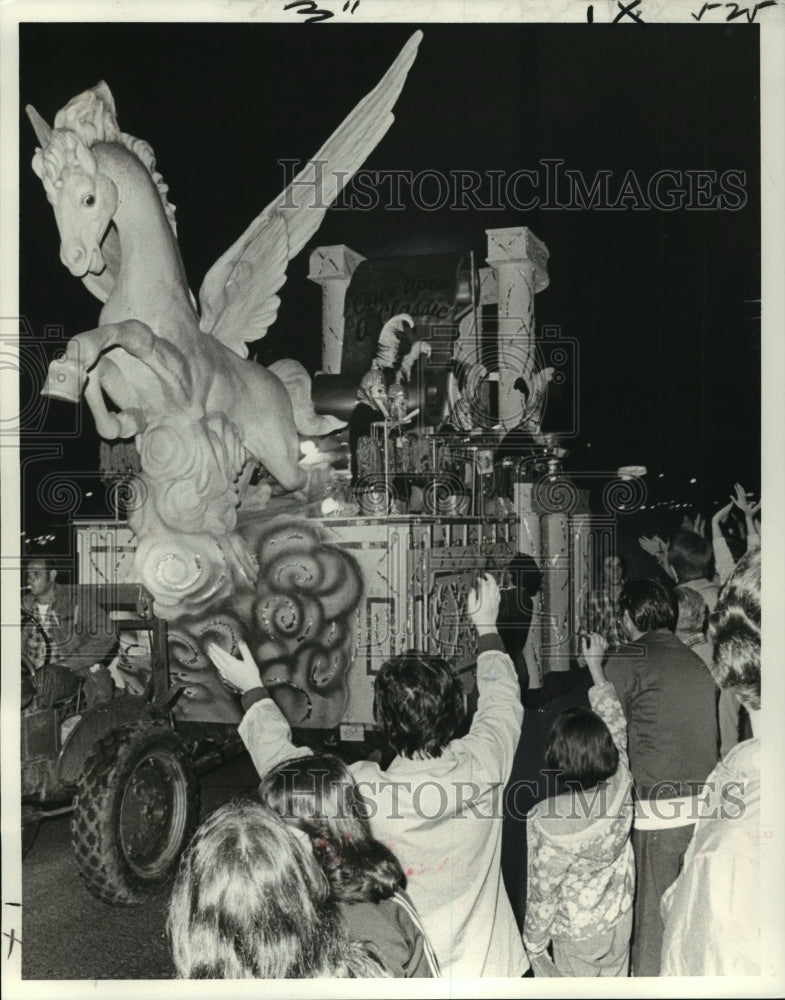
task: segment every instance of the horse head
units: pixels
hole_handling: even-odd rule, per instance
[[[82,277],[88,272],[99,274],[105,265],[100,244],[117,209],[118,199],[117,188],[111,179],[99,171],[95,156],[75,132],[58,129],[50,130],[33,109],[27,109],[43,147],[36,150],[32,165],[35,172],[42,181],[49,201],[52,205],[61,239],[60,257],[63,263],[75,277]]]

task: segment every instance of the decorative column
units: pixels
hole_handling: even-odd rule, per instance
[[[582,514],[575,513],[570,519],[571,545],[570,563],[571,567],[571,598],[572,604],[570,633],[571,631],[571,654],[577,658],[580,651],[579,636],[580,629],[588,627],[589,605],[592,576],[592,552],[591,517],[588,513]]]
[[[480,291],[479,298],[479,306],[498,303],[498,285],[497,274],[493,267],[479,268]],[[497,232],[503,232],[506,230],[500,230]]]
[[[322,370],[328,374],[340,374],[341,368],[344,334],[344,304],[346,292],[354,270],[365,258],[344,245],[336,245],[316,248],[310,256],[310,268],[308,277],[322,287]]]
[[[482,306],[492,304],[496,304],[498,296],[497,275],[491,267],[479,268],[479,296],[476,306],[476,317],[474,311],[470,310],[464,315],[459,324],[459,334],[455,349],[456,355],[468,360],[473,363],[481,361]]]
[[[542,642],[542,660],[544,672],[569,670],[569,660],[571,652],[570,585],[571,570],[570,561],[569,513],[550,513],[541,516],[542,546],[543,551],[541,565],[543,573],[542,602],[547,611],[547,617],[543,619]]]
[[[499,420],[505,430],[510,430],[519,425],[525,404],[520,392],[512,386],[521,375],[529,384],[534,368],[534,295],[548,286],[549,280],[547,269],[548,251],[544,244],[526,227],[487,230],[488,244],[487,262],[496,272],[498,291],[498,357],[499,379]]]

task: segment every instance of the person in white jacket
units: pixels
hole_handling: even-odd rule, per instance
[[[441,658],[412,650],[387,662],[376,677],[374,712],[397,756],[385,771],[372,761],[358,761],[349,767],[367,804],[373,834],[398,856],[407,879],[407,891],[416,906],[446,977],[519,977],[529,971],[529,964],[501,878],[502,793],[509,776],[524,714],[515,671],[496,630],[500,594],[495,580],[486,574],[470,594],[466,608],[480,638],[477,666],[478,706],[467,736],[453,738],[463,718],[462,688],[451,667]],[[287,721],[262,684],[258,669],[247,647],[241,643],[241,661],[213,644],[207,649],[224,681],[241,692],[246,713],[238,729],[260,775],[285,759],[310,755],[310,748],[293,746]]]

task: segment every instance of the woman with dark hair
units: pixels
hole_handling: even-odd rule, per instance
[[[183,857],[169,904],[167,927],[178,979],[316,978],[323,977],[353,978],[389,976],[374,947],[350,941],[340,910],[331,897],[327,881],[309,849],[279,817],[256,802],[230,802],[212,813],[200,826]]]
[[[545,759],[557,782],[554,795],[536,805],[528,815],[528,857],[527,902],[523,938],[536,975],[589,976],[626,976],[628,972],[635,867],[630,835],[633,813],[630,776],[626,750],[626,720],[613,687],[605,678],[601,661],[607,647],[605,638],[596,633],[584,640],[582,654],[588,664],[594,683],[588,694],[593,711],[578,707],[565,711],[555,720],[546,744]],[[552,943],[552,963],[546,949]]]
[[[405,878],[398,860],[388,848],[373,838],[367,816],[367,807],[348,768],[339,758],[324,755],[285,761],[266,774],[259,787],[261,802],[309,836],[315,856],[327,878],[332,896],[343,913],[352,941],[374,943],[392,975],[403,978],[440,976],[439,966],[414,905],[403,890]]]

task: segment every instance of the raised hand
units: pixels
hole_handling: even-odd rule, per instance
[[[469,592],[467,603],[467,612],[475,628],[480,635],[495,631],[500,603],[500,593],[498,585],[494,577],[489,574],[484,574],[478,578],[476,587]]]
[[[652,556],[660,562],[667,556],[667,547],[664,541],[657,535],[650,538],[646,536],[639,537],[638,541],[641,548],[648,554]]]
[[[591,673],[595,683],[600,683],[605,680],[602,664],[608,649],[607,639],[599,633],[593,632],[581,637],[580,650],[580,661],[585,662]]]
[[[715,513],[712,518],[713,532],[716,535],[718,529],[720,524],[724,523],[735,502],[732,498],[731,501]]]
[[[741,484],[736,483],[734,487],[735,495],[731,494],[731,501],[747,516],[752,517],[759,510],[761,505],[760,501],[754,505],[750,504],[747,498],[746,492]]]
[[[258,667],[246,643],[242,641],[237,645],[242,659],[238,659],[229,652],[210,642],[206,648],[207,652],[225,684],[243,694],[249,690],[262,686]]]

